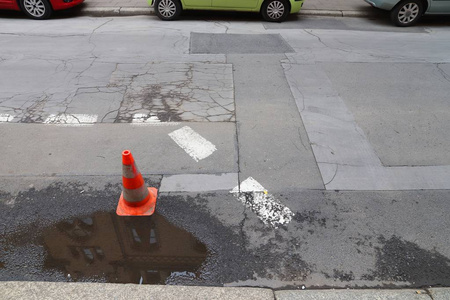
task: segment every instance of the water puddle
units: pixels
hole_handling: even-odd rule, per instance
[[[93,215],[67,219],[40,230],[36,238],[32,243],[44,249],[44,255],[37,255],[36,259],[42,258],[38,263],[41,267],[43,273],[47,270],[58,270],[63,272],[67,281],[90,281],[94,278],[98,281],[117,283],[167,284],[180,278],[189,279],[196,279],[200,277],[201,267],[209,253],[206,246],[200,242],[190,233],[173,225],[162,216],[157,213],[150,217],[119,217],[113,212],[98,212]],[[6,243],[3,248],[12,253],[16,247],[20,248],[24,242],[23,238],[12,235],[4,239]],[[8,261],[2,258],[0,265],[4,270],[8,270]]]

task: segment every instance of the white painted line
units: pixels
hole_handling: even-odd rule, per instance
[[[157,116],[153,114],[147,114],[139,113],[133,115],[132,123],[131,124],[135,126],[144,126],[142,125],[149,126],[170,126],[179,125],[179,123],[177,122],[161,122]]]
[[[154,122],[156,123],[148,122],[139,123],[131,122],[133,123],[129,123],[133,126],[150,126],[155,127],[172,126],[177,126],[181,123],[175,122],[158,122],[160,123]]]
[[[174,131],[168,134],[173,140],[197,162],[211,155],[216,149],[215,145],[210,142],[194,131],[194,130],[187,126],[186,126]]]
[[[0,123],[11,122],[14,118],[15,117],[9,114],[0,114]]]
[[[139,113],[140,114],[134,114],[133,116],[132,123],[159,123],[161,122],[157,116],[156,115]]]
[[[261,220],[265,224],[277,228],[281,225],[287,225],[292,219],[294,214],[290,209],[282,204],[272,195],[267,192],[261,184],[251,177],[250,177],[237,186],[229,193],[233,193],[237,199],[252,210]]]
[[[98,115],[80,114],[52,114],[43,122],[46,124],[53,124],[65,126],[87,126],[92,125],[97,122]]]

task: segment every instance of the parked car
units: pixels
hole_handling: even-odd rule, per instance
[[[52,14],[54,10],[61,10],[73,7],[81,3],[85,0],[0,0],[0,9],[11,10],[23,11],[27,16],[31,18],[40,20],[49,18]]]
[[[373,6],[381,9],[390,11],[390,16],[392,21],[395,25],[404,27],[413,25],[425,14],[450,14],[450,0],[364,0]]]
[[[260,13],[265,20],[273,22],[280,22],[285,20],[290,13],[298,13],[302,7],[303,3],[303,0],[148,0],[149,5],[153,6],[158,17],[163,20],[173,20],[178,18],[182,10],[212,10],[235,11],[239,11],[256,12]]]

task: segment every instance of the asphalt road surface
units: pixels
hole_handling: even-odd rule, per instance
[[[281,24],[264,23],[257,17],[223,14],[215,16],[191,14],[177,22],[163,22],[154,17],[87,18],[62,16],[41,23],[16,16],[0,18],[0,198],[0,280],[86,281],[271,287],[275,288],[414,287],[450,285],[450,143],[450,55],[450,36],[447,19],[427,19],[418,26],[404,29],[393,27],[384,19],[293,17]],[[114,215],[121,189],[121,151],[130,148],[148,185],[159,188],[157,214],[149,218],[121,218]]]

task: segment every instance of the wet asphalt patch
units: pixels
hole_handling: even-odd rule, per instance
[[[46,251],[44,269],[58,269],[70,280],[78,281],[93,278],[98,278],[107,282],[118,283],[162,284],[180,277],[194,278],[198,276],[198,271],[207,256],[207,248],[189,233],[172,225],[163,217],[157,213],[149,217],[119,217],[112,211],[110,212],[99,212],[89,216],[83,216],[64,220],[44,229],[40,238]]]
[[[1,229],[0,236],[1,247],[0,260],[5,265],[0,274],[0,280],[122,282],[197,285],[221,285],[231,282],[253,279],[255,273],[265,277],[279,268],[279,263],[270,243],[251,251],[245,247],[249,244],[240,228],[229,228],[214,217],[205,205],[215,194],[198,195],[194,197],[172,196],[163,195],[158,199],[157,214],[146,220],[139,218],[126,219],[117,217],[111,209],[117,205],[117,199],[120,194],[120,184],[109,184],[102,190],[91,189],[87,184],[56,182],[41,190],[31,188],[14,196],[7,193],[2,193]],[[291,255],[287,264],[294,274],[309,274],[308,265],[297,255]],[[186,240],[187,247],[178,244],[175,248],[182,252],[177,255],[168,253],[173,246],[182,239]],[[162,242],[159,247],[151,244],[152,238]],[[161,229],[152,233],[152,221]],[[237,226],[241,226],[242,212],[236,220]],[[139,243],[143,244],[145,251],[139,253]],[[14,199],[13,204],[5,204],[9,199]],[[236,207],[243,209],[237,201]],[[272,231],[268,228],[263,230]]]
[[[450,259],[435,251],[424,250],[414,243],[403,240],[395,235],[389,239],[382,236],[378,238],[382,245],[377,251],[377,256],[376,269],[366,277],[372,280],[376,278],[380,280],[409,282],[416,286],[426,286],[431,284],[436,284],[440,286],[450,286]]]
[[[228,192],[202,193],[160,193],[155,214],[152,218],[118,218],[114,212],[121,190],[120,178],[104,180],[99,177],[87,177],[82,180],[58,178],[46,180],[27,189],[0,191],[0,280],[119,282],[224,286],[267,286],[275,288],[296,288],[304,285],[308,288],[414,287],[450,285],[450,260],[446,252],[446,241],[432,236],[446,236],[447,224],[446,211],[448,195],[445,191],[420,192],[374,193],[304,191],[276,194],[278,200],[292,209],[294,216],[290,223],[275,229],[264,224],[251,209],[244,206]],[[161,177],[155,176],[146,181],[149,185],[158,187]],[[427,214],[420,213],[426,208]]]

